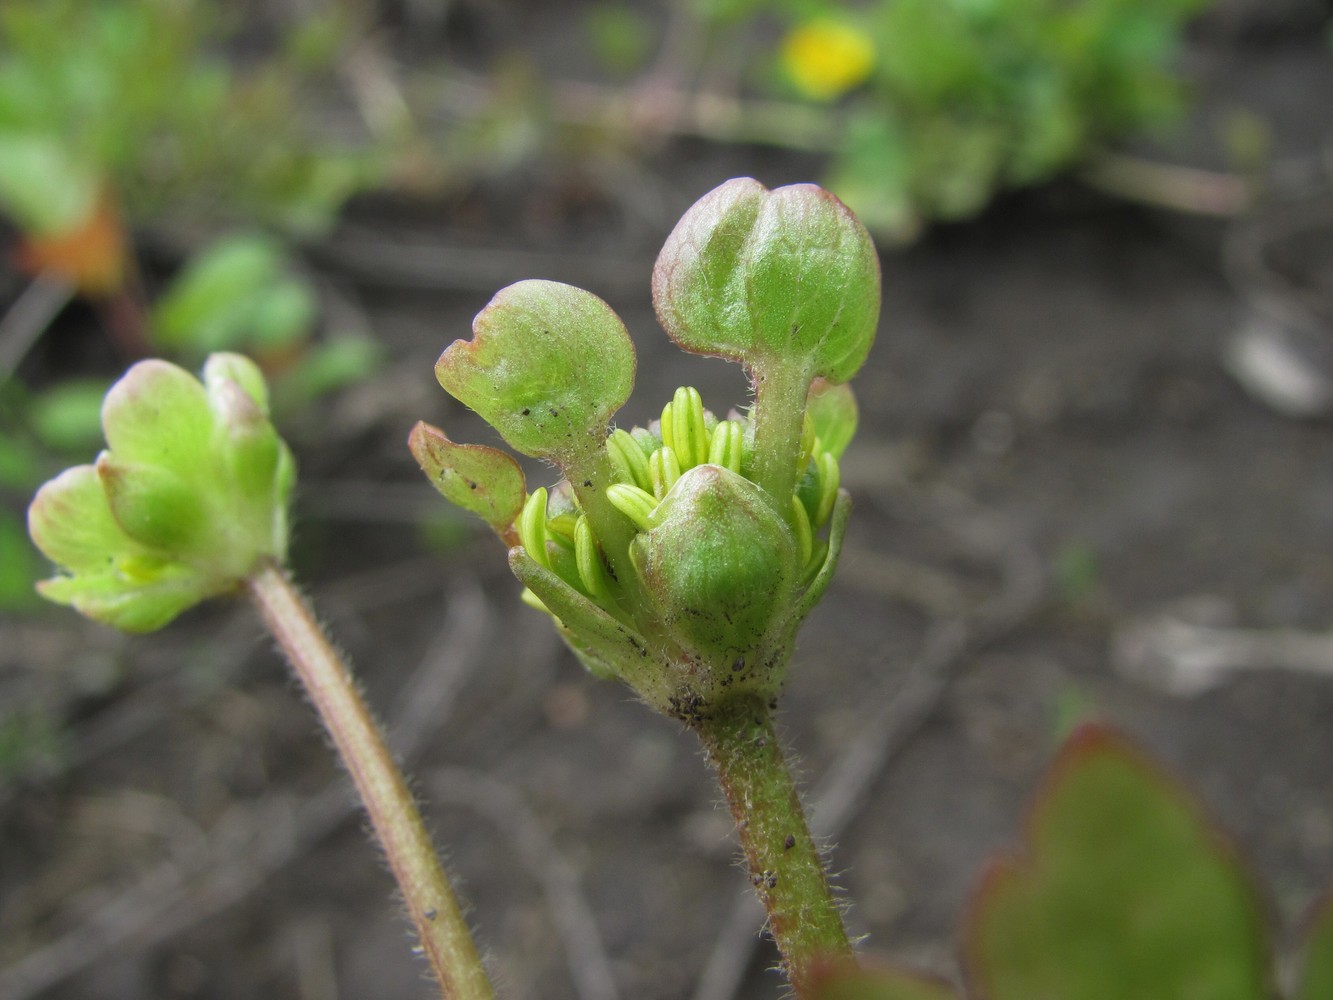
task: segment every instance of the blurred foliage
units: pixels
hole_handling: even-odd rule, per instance
[[[225,350],[243,351],[261,357],[288,351],[308,336],[316,317],[317,303],[312,287],[293,272],[285,251],[275,240],[259,235],[233,235],[214,242],[194,257],[153,305],[150,321],[153,344],[174,357],[200,359],[211,352]]]
[[[0,9],[0,203],[26,232],[42,235],[71,231],[88,218],[100,199],[108,198],[136,222],[183,211],[192,218],[251,219],[305,232],[325,226],[350,192],[375,178],[374,157],[336,146],[308,131],[310,116],[301,98],[337,54],[340,26],[334,14],[316,14],[268,51],[241,61],[225,59],[222,48],[235,33],[225,19],[226,6],[206,0],[8,0]]]
[[[1208,997],[1212,1000],[1264,1000],[1269,996],[1270,960],[1263,903],[1245,868],[1187,793],[1118,736],[1101,727],[1085,726],[1071,736],[1050,772],[1031,814],[1023,847],[992,865],[975,896],[963,949],[976,993],[997,1000],[1025,1000],[1046,996],[1078,1000],[1177,1000],[1182,997]]]
[[[1090,724],[1074,732],[1048,771],[1029,817],[1021,847],[994,862],[973,895],[963,950],[967,987],[963,992],[892,969],[833,969],[816,994],[820,1000],[956,1000],[961,997],[1015,1000],[1056,997],[1066,1000],[1182,1000],[1271,1000],[1273,974],[1264,903],[1242,862],[1185,789],[1116,733]],[[1323,905],[1309,930],[1302,1000],[1333,997],[1333,908]]]
[[[1168,124],[1184,109],[1182,86],[1172,70],[1184,21],[1208,0],[888,0],[856,6],[788,0],[782,5],[790,23],[783,63],[793,91],[818,101],[834,96],[809,81],[819,61],[830,57],[817,46],[792,47],[820,24],[830,46],[847,47],[828,27],[837,24],[843,36],[855,36],[873,52],[864,84],[846,99],[847,127],[832,160],[830,185],[870,224],[893,235],[911,236],[926,218],[961,218],[979,211],[997,190],[1044,181],[1116,137]]]

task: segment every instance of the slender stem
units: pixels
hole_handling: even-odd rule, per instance
[[[782,964],[797,998],[810,997],[811,976],[820,963],[850,958],[852,951],[838,907],[831,894],[823,863],[806,823],[802,808],[778,740],[769,708],[760,698],[741,698],[692,723],[715,770],[737,826],[752,883],[768,914],[768,927],[782,955]]]
[[[790,497],[796,485],[806,399],[812,380],[809,372],[779,360],[765,360],[751,371],[755,400],[753,413],[754,429],[754,459],[753,480],[766,491],[784,520],[790,513]]]
[[[351,775],[396,878],[425,953],[446,1000],[493,1000],[493,990],[459,907],[404,778],[354,684],[346,664],[327,640],[309,607],[278,565],[267,561],[247,580],[247,589],[306,690]]]

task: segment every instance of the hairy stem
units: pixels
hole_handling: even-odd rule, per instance
[[[752,884],[768,913],[768,926],[781,953],[783,967],[797,998],[810,997],[812,972],[823,963],[849,958],[852,952],[837,905],[830,892],[823,861],[809,831],[798,796],[780,746],[768,706],[758,697],[736,699],[706,717],[692,722],[723,789],[738,830]]]
[[[755,396],[753,415],[754,427],[754,465],[752,479],[766,491],[781,516],[786,519],[790,512],[790,498],[798,478],[798,463],[807,395],[812,381],[810,373],[793,365],[771,361],[755,366],[751,373]]]
[[[248,591],[305,688],[353,780],[380,841],[445,1000],[492,1000],[494,993],[461,912],[408,787],[352,679],[347,666],[326,638],[311,610],[280,567],[271,562],[263,564],[246,583]]]

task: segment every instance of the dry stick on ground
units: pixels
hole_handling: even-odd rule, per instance
[[[961,536],[970,549],[984,551],[1001,564],[1001,590],[964,619],[942,621],[931,628],[915,661],[899,674],[890,663],[879,674],[892,678],[875,702],[879,707],[816,785],[812,798],[811,827],[817,839],[827,843],[841,834],[862,809],[873,786],[937,706],[962,658],[1011,631],[1036,610],[1046,590],[1039,553],[1000,518],[955,495],[937,497],[933,505],[923,497],[919,502],[935,517],[943,516],[948,527]],[[752,893],[739,896],[723,925],[693,995],[693,1000],[731,1000],[736,996],[758,946],[763,913]]]
[[[1134,682],[1180,696],[1197,696],[1225,682],[1236,672],[1276,669],[1320,675],[1333,675],[1333,634],[1289,629],[1249,629],[1198,623],[1169,613],[1150,618],[1132,620],[1118,629],[1113,642],[1113,661],[1118,672]]]
[[[246,898],[276,872],[304,854],[354,815],[357,809],[341,776],[312,798],[302,802],[291,796],[272,796],[260,803],[235,806],[214,826],[203,849],[155,867],[105,905],[96,908],[72,930],[0,971],[0,995],[9,1000],[29,1000],[129,946],[142,950],[157,945]],[[403,703],[412,706],[416,720],[428,715],[433,725],[429,728],[409,717],[395,749],[407,761],[419,754],[427,737],[451,715],[453,699],[477,662],[495,627],[485,599],[475,584],[452,590],[442,631],[449,641],[436,640],[407,687]]]
[[[69,282],[51,275],[38,275],[23,291],[0,320],[0,383],[7,381],[17,369],[30,350],[55,318],[74,297],[77,289]]]
[[[542,890],[565,951],[569,971],[580,1000],[618,1000],[619,995],[596,920],[582,892],[577,873],[561,855],[522,796],[515,789],[480,772],[465,768],[448,767],[434,771],[429,784],[431,800],[479,812],[507,838],[516,857]]]

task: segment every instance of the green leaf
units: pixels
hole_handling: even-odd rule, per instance
[[[40,480],[40,459],[35,447],[25,440],[0,432],[0,488],[28,490],[32,484]]]
[[[1023,848],[995,864],[985,877],[966,926],[965,955],[971,985],[989,1000],[1029,1000],[1054,996],[1066,1000],[1205,1000],[1268,1000],[1269,956],[1260,900],[1233,852],[1183,790],[1108,729],[1085,725],[1070,738],[1053,767],[1031,815]]]
[[[958,1000],[958,994],[949,986],[939,981],[896,969],[884,968],[834,967],[819,976],[814,986],[812,1000]]]
[[[157,344],[178,351],[190,348],[200,353],[255,344],[278,346],[298,340],[311,331],[317,306],[309,286],[287,274],[288,262],[278,242],[259,235],[238,235],[218,240],[193,257],[152,309],[151,323]]]
[[[802,184],[768,190],[751,178],[728,180],[689,209],[668,238],[653,272],[653,298],[659,320],[670,336],[685,350],[739,361],[751,368],[777,366],[843,383],[858,371],[873,341],[879,314],[880,276],[878,256],[866,230],[836,197],[816,185]]]
[[[1326,894],[1314,912],[1306,934],[1304,955],[1299,990],[1295,995],[1298,1000],[1333,1000],[1333,894]]]
[[[591,7],[584,16],[584,29],[596,57],[603,67],[618,76],[627,76],[645,65],[655,46],[655,29],[644,13],[625,3],[603,2]]]
[[[634,348],[622,323],[607,304],[587,291],[551,281],[527,280],[502,289],[473,321],[473,341],[456,341],[441,355],[435,370],[441,386],[491,424],[514,449],[528,456],[552,459],[566,466],[604,444],[610,419],[630,396],[636,367]]]
[[[306,348],[295,365],[275,380],[274,390],[281,410],[287,411],[345,386],[367,378],[381,366],[385,352],[380,343],[365,335],[344,334],[315,343]]]
[[[518,543],[511,527],[524,506],[527,494],[523,472],[514,459],[505,453],[487,446],[455,444],[440,429],[419,421],[409,436],[409,448],[432,485],[450,502],[480,517],[510,545]]]

